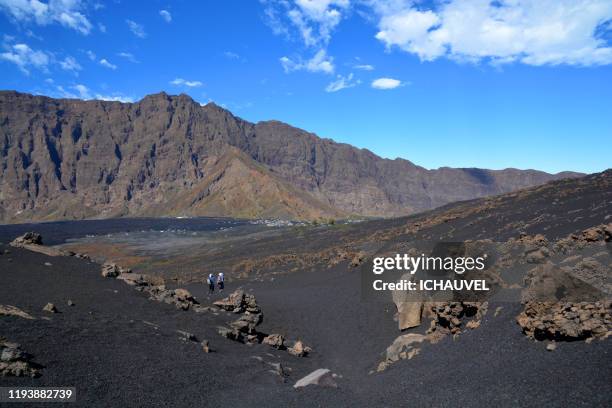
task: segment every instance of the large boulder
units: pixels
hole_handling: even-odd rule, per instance
[[[32,356],[22,350],[19,344],[10,342],[0,336],[0,376],[13,376],[20,377],[25,376],[32,377],[36,377],[40,375],[38,368],[38,366],[31,361]]]
[[[392,293],[392,298],[397,308],[398,326],[399,330],[403,330],[419,326],[421,322],[423,307],[424,304],[420,294],[403,290],[394,290]],[[404,274],[401,279],[411,280],[414,279],[414,275]]]
[[[262,322],[263,318],[261,313],[254,314],[246,312],[248,313],[243,314],[239,319],[229,324],[231,327],[239,331],[250,334],[256,334],[256,326]]]
[[[102,277],[115,278],[122,274],[127,273],[131,273],[131,270],[127,268],[123,268],[119,266],[114,263],[106,263],[102,265],[101,273]]]
[[[237,309],[241,309],[243,304],[245,295],[243,290],[238,289],[225,298],[214,302],[213,304],[218,307],[224,310],[229,311],[234,311]]]
[[[224,310],[239,313],[247,312],[255,314],[261,313],[261,310],[257,303],[255,296],[250,294],[246,294],[242,289],[238,289],[225,298],[214,302],[214,305]]]
[[[26,245],[42,245],[43,243],[42,237],[40,234],[33,232],[28,232],[13,240],[10,244],[12,246],[18,247]]]
[[[335,378],[331,371],[328,369],[321,368],[316,370],[304,377],[297,381],[293,387],[297,389],[305,387],[311,385],[315,385],[329,387],[337,387],[337,383],[335,382]]]
[[[271,334],[267,336],[262,340],[262,343],[268,345],[277,349],[282,349],[284,346],[284,338],[282,335],[278,334]]]
[[[302,341],[298,340],[299,341],[296,341],[292,347],[287,348],[287,351],[292,355],[298,357],[303,357],[309,354],[312,350],[310,347],[304,345]]]

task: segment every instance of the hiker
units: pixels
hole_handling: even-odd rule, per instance
[[[223,291],[224,287],[224,273],[222,272],[221,271],[218,275],[217,279],[217,283],[220,291]]]
[[[209,291],[209,295],[214,293],[215,285],[215,277],[211,272],[208,277]]]

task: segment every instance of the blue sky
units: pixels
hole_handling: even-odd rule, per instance
[[[481,0],[412,1],[408,0],[298,0],[148,1],[0,0],[0,88],[59,97],[132,101],[162,90],[172,94],[187,93],[202,104],[212,101],[251,121],[278,119],[331,139],[368,149],[386,158],[403,157],[425,167],[533,168],[553,172],[565,170],[596,172],[612,166],[612,2],[608,0],[509,0],[492,2]]]

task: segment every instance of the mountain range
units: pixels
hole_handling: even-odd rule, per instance
[[[95,100],[56,99],[9,91],[0,91],[0,223],[130,216],[223,216],[250,218],[316,219],[354,216],[385,217],[405,215],[437,207],[452,202],[508,192],[562,178],[580,176],[572,172],[550,174],[536,170],[459,168],[426,169],[403,159],[384,159],[367,150],[327,139],[278,121],[247,122],[213,103],[201,105],[185,94],[171,96],[163,92],[147,96],[135,104]]]

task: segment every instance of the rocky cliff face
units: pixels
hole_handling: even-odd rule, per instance
[[[162,93],[148,96],[134,104],[114,102],[57,99],[5,91],[0,94],[0,222],[123,216],[221,215],[247,217],[276,217],[308,219],[351,215],[382,216],[402,215],[442,205],[449,202],[505,192],[546,182],[552,179],[576,175],[572,173],[553,175],[537,171],[462,169],[427,170],[408,161],[383,159],[368,151],[337,143],[276,121],[250,123],[213,104],[201,106],[186,95],[172,96]]]

